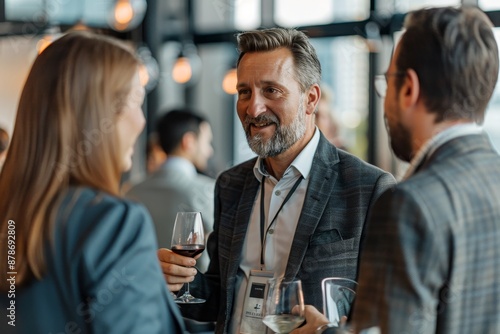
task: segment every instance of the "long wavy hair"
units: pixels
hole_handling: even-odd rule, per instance
[[[87,186],[118,196],[123,160],[115,124],[127,95],[131,89],[132,80],[137,70],[138,60],[127,46],[112,38],[85,32],[72,32],[62,37],[44,50],[35,60],[23,89],[17,112],[17,117],[11,144],[0,179],[1,196],[0,201],[0,290],[7,290],[5,276],[7,272],[17,271],[16,286],[21,286],[33,279],[41,279],[45,270],[44,246],[51,237],[53,224],[60,201],[70,186]],[[15,234],[15,269],[8,267],[7,256],[13,252]]]

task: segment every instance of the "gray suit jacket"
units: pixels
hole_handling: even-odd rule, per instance
[[[180,169],[170,165],[167,159],[167,163],[141,183],[134,186],[127,192],[127,197],[138,201],[145,205],[151,214],[155,226],[158,243],[160,247],[170,248],[176,213],[180,211],[200,211],[202,214],[206,237],[213,231],[214,194],[215,180],[209,177],[199,174],[193,175],[180,168]],[[203,272],[207,271],[209,260],[209,255],[205,251],[197,262],[197,267]]]
[[[426,160],[413,176],[382,196],[375,206],[367,227],[366,242],[362,251],[358,290],[352,321],[360,328],[378,325],[384,333],[500,333],[500,156],[496,153],[485,135],[470,135],[456,138],[442,145]]]
[[[36,280],[24,287],[15,289],[16,327],[8,325],[5,313],[8,302],[7,294],[0,294],[0,332],[4,334],[11,333],[118,333],[183,333],[184,327],[180,312],[167,290],[156,255],[157,247],[151,219],[143,206],[87,188],[72,188],[64,198],[54,225],[53,242],[47,242],[45,255],[48,266],[42,280]]]
[[[360,238],[370,205],[385,190],[395,182],[392,176],[333,146],[322,135],[314,158],[307,191],[290,253],[285,275],[291,278],[297,277],[302,280],[305,302],[321,309],[322,303],[320,282],[324,277],[338,276],[356,279]],[[215,228],[209,240],[208,248],[211,253],[211,261],[209,269],[205,275],[198,274],[190,287],[194,295],[207,298],[207,303],[198,306],[190,305],[181,307],[183,314],[188,317],[208,321],[217,321],[217,333],[227,332],[229,318],[232,313],[236,276],[242,254],[242,248],[256,194],[260,184],[252,172],[256,159],[252,159],[225,172],[217,179],[215,203]]]

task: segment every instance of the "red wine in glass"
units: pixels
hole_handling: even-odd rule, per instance
[[[205,249],[205,245],[199,244],[190,244],[186,245],[174,245],[171,250],[174,252],[183,256],[190,257],[194,257],[199,254],[203,252]]]
[[[176,253],[183,256],[194,257],[204,251],[205,247],[204,230],[201,214],[200,212],[177,212],[172,239],[171,248],[172,252]],[[175,302],[182,304],[186,304],[205,303],[204,299],[197,298],[191,295],[189,289],[189,283],[187,283],[186,290],[183,295],[175,299]]]

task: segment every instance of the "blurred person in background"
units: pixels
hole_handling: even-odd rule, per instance
[[[160,247],[170,248],[173,229],[177,212],[186,211],[201,211],[205,232],[206,239],[213,230],[214,198],[215,179],[197,173],[197,169],[206,170],[208,159],[213,155],[211,126],[206,119],[189,109],[175,109],[166,113],[157,121],[156,130],[159,144],[168,157],[164,163],[157,170],[143,181],[133,186],[128,192],[126,196],[139,201],[147,207],[152,216],[156,229],[158,243]],[[204,272],[208,269],[209,257],[208,252],[203,252],[196,265],[200,271]]]
[[[152,222],[145,208],[118,196],[121,173],[131,168],[134,143],[142,130],[145,122],[141,107],[145,92],[139,81],[138,68],[139,62],[133,53],[120,42],[112,38],[81,32],[65,35],[48,46],[35,60],[21,95],[12,141],[0,180],[0,188],[7,196],[0,196],[0,302],[2,317],[0,328],[2,333],[77,333],[180,333],[185,329],[179,312],[166,287],[156,256],[157,246]],[[9,293],[14,288],[15,296]]]
[[[336,117],[335,118],[334,111],[332,106],[333,100],[333,93],[331,89],[325,84],[321,84],[321,97],[317,108],[315,120],[316,125],[323,134],[327,140],[338,148],[345,150],[346,149],[340,135],[340,125]]]

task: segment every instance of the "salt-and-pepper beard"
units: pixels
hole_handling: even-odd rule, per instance
[[[298,115],[290,125],[281,125],[279,119],[273,114],[262,114],[254,118],[247,115],[244,121],[244,128],[247,138],[248,143],[253,152],[262,158],[274,157],[284,152],[304,136],[306,130],[305,117],[305,107],[303,103],[304,94],[302,95],[299,102]],[[262,135],[258,134],[251,137],[250,125],[256,123],[266,123],[275,124],[276,129],[272,137],[267,140],[262,139]]]

